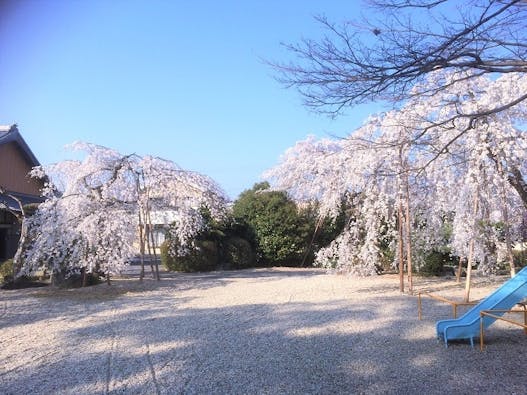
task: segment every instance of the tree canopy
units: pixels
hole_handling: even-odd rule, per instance
[[[28,221],[30,244],[24,254],[24,270],[30,271],[43,265],[55,274],[83,269],[87,272],[101,271],[107,274],[118,272],[130,259],[139,252],[134,242],[138,241],[144,254],[144,244],[152,235],[152,212],[171,215],[158,215],[157,221],[175,217],[179,225],[177,234],[182,250],[203,226],[199,212],[200,206],[206,206],[214,217],[223,215],[226,198],[216,183],[206,176],[182,169],[172,162],[148,156],[123,155],[112,149],[87,143],[76,143],[71,147],[84,153],[84,159],[65,161],[46,167],[34,168],[32,176],[49,178],[44,193],[46,200]]]
[[[517,126],[525,122],[525,112],[522,104],[474,123],[468,128],[469,119],[460,118],[445,127],[441,121],[461,111],[469,111],[490,101],[497,102],[507,99],[509,93],[522,89],[523,80],[515,75],[506,75],[494,80],[483,76],[467,79],[464,84],[453,84],[439,94],[412,97],[402,108],[372,117],[345,139],[317,139],[310,137],[286,151],[280,164],[266,173],[275,188],[286,190],[296,201],[319,201],[322,214],[335,214],[343,199],[350,199],[355,210],[346,230],[329,248],[319,253],[319,264],[344,268],[362,274],[372,273],[382,258],[380,245],[390,244],[396,265],[401,258],[395,254],[398,243],[409,243],[397,236],[397,223],[402,220],[406,223],[414,245],[412,255],[417,261],[432,249],[448,248],[453,254],[463,257],[472,255],[483,270],[493,270],[498,262],[504,262],[512,242],[521,240],[520,230],[525,213],[525,201],[513,178],[515,173],[524,174],[527,164],[527,135]],[[430,83],[460,78],[443,71],[429,75]]]
[[[322,37],[285,45],[293,57],[291,61],[271,63],[277,73],[277,79],[286,86],[297,88],[309,108],[336,117],[359,103],[378,101],[391,104],[391,110],[371,117],[364,125],[342,141],[307,139],[287,152],[282,163],[268,174],[278,188],[285,188],[296,198],[321,199],[321,209],[331,213],[345,193],[359,200],[362,208],[343,237],[352,248],[340,248],[340,255],[349,250],[358,251],[345,259],[344,265],[366,265],[366,272],[372,272],[381,236],[386,237],[385,227],[398,234],[398,245],[406,245],[406,261],[411,267],[411,239],[418,245],[434,245],[445,222],[451,222],[453,228],[448,242],[452,252],[479,261],[485,269],[493,266],[488,257],[496,257],[497,248],[505,244],[513,274],[511,246],[527,206],[527,188],[524,126],[527,94],[527,2],[520,0],[473,0],[461,3],[451,0],[373,0],[368,3],[374,9],[369,20],[334,22],[322,16],[316,18],[326,32]],[[400,248],[396,257],[400,262],[404,255]],[[404,242],[402,236],[401,222],[406,226]],[[332,252],[324,258],[330,260],[335,256]]]

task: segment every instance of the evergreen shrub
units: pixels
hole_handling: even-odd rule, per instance
[[[8,281],[12,279],[13,277],[13,259],[9,259],[0,264],[0,283]]]
[[[243,269],[255,266],[255,254],[249,242],[241,237],[231,236],[225,240],[223,248],[223,255],[228,268],[233,269]]]
[[[424,263],[419,269],[419,274],[426,276],[440,276],[444,274],[446,269],[445,265],[454,265],[452,258],[449,253],[445,252],[435,251],[431,251],[425,256]]]
[[[189,249],[189,250],[184,256],[174,256],[170,251],[169,245],[166,240],[161,246],[161,262],[168,270],[186,272],[197,272],[214,270],[218,262],[218,257],[219,255],[217,243],[215,241],[207,240],[195,240],[195,247]]]

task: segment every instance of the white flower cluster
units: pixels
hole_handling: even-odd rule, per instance
[[[183,247],[203,225],[195,220],[199,205],[207,205],[214,217],[223,215],[226,205],[225,195],[214,181],[200,174],[183,170],[172,162],[157,158],[132,155],[124,156],[111,149],[87,143],[74,143],[71,148],[85,152],[84,160],[66,161],[44,168],[35,168],[31,175],[47,179],[43,193],[47,198],[28,222],[30,244],[24,255],[24,272],[30,272],[41,266],[53,271],[70,272],[83,268],[88,272],[97,271],[108,273],[118,272],[137,252],[134,244],[139,234],[139,226],[151,225],[151,211],[173,212],[180,222],[186,225],[176,227],[177,235]]]
[[[356,210],[355,216],[342,235],[318,253],[316,262],[320,265],[361,274],[374,272],[373,267],[380,262],[379,245],[386,242],[395,251],[397,212],[409,202],[411,215],[410,222],[414,247],[412,253],[418,255],[430,250],[448,251],[457,256],[468,257],[471,240],[474,245],[474,256],[482,269],[489,271],[502,260],[505,235],[514,243],[522,239],[521,231],[527,205],[527,189],[523,176],[527,170],[527,134],[521,129],[525,124],[527,109],[523,102],[511,107],[504,106],[527,90],[527,76],[512,73],[493,80],[485,77],[464,78],[458,73],[436,72],[426,82],[414,88],[414,96],[401,108],[368,119],[364,125],[344,140],[307,138],[286,151],[279,164],[264,174],[274,188],[285,190],[297,201],[319,201],[320,215],[337,215],[341,204],[347,200]],[[441,94],[428,95],[439,85],[446,87]],[[416,256],[416,263],[422,262],[422,257]],[[523,185],[526,195],[519,193]]]

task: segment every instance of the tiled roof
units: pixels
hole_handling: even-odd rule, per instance
[[[32,167],[39,166],[41,165],[21,135],[16,124],[11,125],[0,125],[0,145],[6,144],[12,142],[16,142],[24,153],[31,164]]]
[[[25,194],[12,192],[10,194],[20,199],[21,203],[24,205],[35,203],[42,203],[45,199],[41,197],[34,196]],[[4,205],[15,211],[21,211],[17,201],[6,195],[2,195],[4,196],[0,196],[0,209]]]

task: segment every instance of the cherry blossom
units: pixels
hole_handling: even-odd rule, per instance
[[[527,197],[523,175],[526,170],[527,140],[521,126],[525,124],[525,103],[520,103],[498,113],[492,112],[485,118],[480,117],[486,110],[510,102],[510,97],[527,88],[527,78],[520,74],[508,74],[496,79],[480,76],[465,78],[459,73],[453,74],[442,71],[432,74],[425,84],[414,87],[414,95],[401,108],[371,117],[359,128],[343,139],[317,139],[311,136],[286,151],[279,164],[264,174],[276,189],[286,190],[296,201],[319,201],[320,215],[335,215],[341,203],[347,199],[356,209],[348,227],[329,247],[318,252],[316,263],[358,274],[373,274],[375,265],[381,262],[379,246],[383,237],[395,256],[393,264],[397,265],[401,257],[395,253],[398,243],[407,244],[406,261],[411,255],[417,266],[422,265],[425,252],[433,250],[449,250],[455,255],[468,258],[470,250],[483,271],[492,271],[504,258],[505,238],[509,249],[512,243],[520,241],[520,227],[527,204]],[[409,237],[397,237],[397,220],[408,223]],[[432,88],[440,84],[446,87],[440,94]]]
[[[218,217],[224,214],[226,206],[226,195],[212,179],[198,173],[184,170],[173,162],[149,156],[128,155],[124,156],[116,151],[105,147],[81,142],[72,144],[71,148],[85,154],[83,160],[72,160],[34,169],[31,175],[48,179],[43,193],[47,198],[29,222],[31,245],[25,252],[24,271],[29,272],[43,265],[53,273],[83,269],[87,272],[102,271],[108,275],[119,272],[138,252],[135,244],[139,238],[141,253],[145,252],[144,243],[150,246],[152,225],[152,212],[173,212],[172,216],[155,216],[167,219],[175,217],[186,226],[172,226],[183,246],[201,229],[199,207],[206,205],[213,216]],[[169,223],[157,224],[169,227]]]

